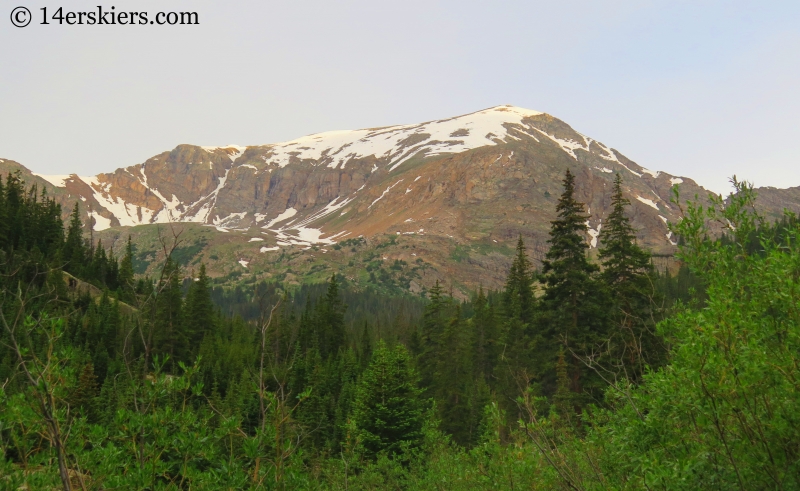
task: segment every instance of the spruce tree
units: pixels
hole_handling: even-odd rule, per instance
[[[357,389],[351,419],[351,427],[368,458],[374,459],[379,453],[384,452],[391,457],[400,457],[404,450],[419,447],[422,439],[423,408],[418,387],[418,378],[410,356],[404,347],[399,344],[390,349],[383,341],[379,341],[370,364],[362,377]]]
[[[493,368],[497,362],[498,348],[498,336],[497,321],[493,305],[488,300],[481,286],[478,293],[473,301],[474,315],[471,321],[472,325],[473,345],[472,351],[473,355],[473,366],[475,378],[481,378],[488,381],[492,374]]]
[[[336,354],[340,348],[344,347],[345,343],[345,327],[344,318],[345,306],[339,294],[339,284],[335,273],[331,276],[325,296],[318,306],[316,320],[320,345],[320,351],[324,359]]]
[[[659,357],[659,344],[654,334],[653,317],[653,299],[654,295],[653,280],[654,272],[652,267],[650,254],[636,243],[634,230],[625,214],[625,207],[630,205],[630,201],[623,196],[621,184],[621,176],[617,174],[614,181],[611,200],[612,210],[601,232],[599,254],[603,269],[601,278],[610,292],[613,308],[611,337],[616,342],[612,344],[614,361],[623,363],[630,376],[641,375],[647,358]]]
[[[79,409],[89,421],[95,422],[97,419],[98,408],[96,402],[96,398],[99,392],[97,378],[94,372],[94,368],[91,361],[84,363],[77,382],[77,386],[73,388],[69,398],[69,405],[77,412]]]
[[[185,325],[183,317],[183,298],[181,290],[182,277],[180,266],[168,256],[163,271],[163,275],[158,287],[155,305],[155,318],[154,353],[169,355],[173,362],[187,361],[187,351],[188,337],[185,331]]]
[[[412,349],[419,351],[419,364],[422,380],[422,386],[428,390],[432,390],[441,351],[441,344],[446,322],[446,312],[450,303],[442,292],[442,288],[437,280],[434,287],[429,290],[430,303],[426,306],[423,315],[422,330],[418,344],[412,337]],[[434,396],[431,391],[427,396]]]
[[[73,274],[80,274],[84,265],[86,254],[83,237],[81,217],[80,216],[80,207],[77,201],[70,216],[66,239],[64,245],[63,259],[67,262],[66,270]]]
[[[468,444],[473,433],[474,427],[469,406],[470,396],[474,393],[475,380],[472,375],[472,369],[470,365],[470,340],[467,334],[460,306],[456,306],[454,312],[446,326],[441,338],[441,352],[437,359],[437,366],[433,389],[437,406],[442,423],[441,427],[444,431],[452,436],[457,443],[464,445]]]
[[[129,234],[124,255],[119,263],[119,267],[118,280],[121,290],[125,292],[132,292],[134,285],[133,254],[133,248],[130,235]]]
[[[509,272],[504,293],[504,300],[507,316],[518,319],[525,324],[529,324],[533,321],[534,315],[534,299],[532,285],[534,277],[530,261],[527,257],[525,245],[520,234],[516,249],[516,255]]]
[[[214,323],[214,307],[210,292],[209,281],[206,271],[205,263],[201,263],[198,276],[191,284],[186,298],[184,319],[186,323],[186,329],[191,345],[195,350],[199,347],[205,335],[212,331]]]
[[[365,320],[363,324],[363,328],[361,336],[360,345],[360,351],[361,361],[364,365],[368,364],[371,358],[373,350],[368,322]]]
[[[542,326],[550,342],[550,359],[554,360],[559,345],[567,352],[572,351],[577,354],[585,353],[606,336],[606,313],[608,297],[602,284],[596,278],[599,268],[587,259],[588,244],[586,239],[588,216],[584,211],[584,204],[575,199],[575,178],[568,169],[563,180],[564,190],[557,204],[557,219],[552,221],[549,242],[551,246],[543,262],[542,279],[545,289],[542,299]],[[581,370],[573,375],[573,390],[582,391]]]

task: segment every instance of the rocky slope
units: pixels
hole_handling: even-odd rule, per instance
[[[358,247],[332,248],[335,243],[386,245],[379,260],[417,265],[422,257],[426,266],[404,276],[400,283],[412,291],[437,279],[454,278],[467,290],[479,283],[496,288],[504,278],[511,247],[520,234],[525,238],[535,259],[542,256],[564,172],[569,167],[577,176],[577,197],[586,203],[591,215],[587,240],[593,249],[610,205],[610,188],[614,173],[621,173],[640,241],[658,254],[671,255],[675,246],[666,222],[677,219],[679,210],[670,201],[670,189],[677,183],[685,197],[707,193],[691,179],[645,169],[615,150],[572,129],[569,125],[547,114],[511,106],[500,106],[462,116],[419,124],[317,134],[282,143],[244,147],[203,147],[184,144],[139,164],[96,176],[29,176],[50,188],[67,209],[79,198],[95,229],[112,238],[127,234],[116,228],[161,223],[194,223],[202,228],[190,227],[203,237],[194,261],[205,260],[217,275],[229,275],[237,269],[274,277],[280,258],[294,255],[308,259],[315,249],[340,257],[341,269],[364,280],[364,262],[348,255],[358,254]],[[771,213],[799,200],[790,190],[767,191],[764,203]],[[282,276],[311,274],[307,268],[286,264]],[[0,162],[0,170],[13,167],[16,163]],[[136,227],[134,236],[151,234]]]

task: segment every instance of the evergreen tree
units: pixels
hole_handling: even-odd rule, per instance
[[[130,235],[129,234],[124,255],[119,263],[119,267],[118,280],[121,290],[125,292],[129,292],[133,289],[134,285],[133,254],[133,249]]]
[[[168,257],[164,266],[162,278],[158,286],[155,304],[155,313],[154,354],[160,354],[169,355],[173,363],[180,361],[187,361],[187,355],[188,337],[185,331],[185,325],[183,317],[183,298],[181,290],[182,277],[180,267],[172,258]]]
[[[613,307],[612,320],[612,355],[616,362],[622,362],[630,376],[642,375],[647,358],[660,357],[659,343],[654,334],[653,301],[654,292],[653,279],[654,274],[649,253],[640,247],[636,242],[633,228],[625,214],[625,207],[631,204],[622,194],[621,177],[617,173],[614,183],[611,200],[612,210],[602,230],[600,237],[601,245],[599,253],[603,269],[601,278],[610,292]]]
[[[440,341],[442,348],[437,360],[437,366],[433,388],[438,411],[442,422],[441,426],[444,431],[452,436],[457,443],[464,445],[469,444],[475,432],[475,426],[470,409],[470,397],[474,391],[475,380],[472,376],[472,369],[470,365],[470,341],[465,329],[465,323],[461,315],[461,307],[455,306],[455,311],[446,326]]]
[[[91,362],[87,362],[83,366],[80,372],[77,387],[74,388],[70,398],[70,405],[83,411],[83,414],[91,420],[95,420],[97,411],[95,400],[98,394],[98,389],[97,378],[94,372],[94,368]]]
[[[320,345],[320,351],[324,359],[336,354],[340,348],[344,347],[345,343],[345,328],[344,317],[345,307],[339,293],[339,286],[336,274],[333,274],[329,282],[325,297],[321,301],[317,310],[316,321]]]
[[[422,386],[428,390],[427,396],[433,396],[432,388],[435,382],[436,371],[441,353],[441,344],[446,322],[446,315],[450,302],[442,293],[442,288],[437,280],[434,287],[429,290],[430,302],[423,313],[422,330],[419,342],[412,342],[412,348],[419,351],[419,364],[422,380]]]
[[[364,365],[368,364],[371,358],[373,350],[370,336],[369,323],[365,320],[363,324],[363,328],[361,336],[360,345],[360,353],[362,362]]]
[[[399,344],[390,349],[383,341],[379,341],[370,364],[362,376],[356,392],[351,421],[352,428],[367,457],[374,459],[380,452],[385,452],[391,457],[398,457],[404,450],[419,447],[422,439],[423,407],[420,398],[420,391],[417,386],[418,378],[411,359],[404,347]]]
[[[551,246],[543,263],[542,279],[545,289],[543,297],[541,322],[550,341],[550,359],[554,361],[558,345],[577,354],[583,354],[606,337],[608,295],[600,282],[596,278],[599,268],[587,260],[588,245],[586,239],[588,215],[584,213],[584,205],[575,199],[575,179],[568,169],[563,182],[564,189],[556,208],[558,218],[552,222],[549,242]],[[577,370],[572,377],[574,391],[582,392],[582,370]]]
[[[488,382],[492,374],[493,369],[497,362],[499,341],[498,337],[497,320],[494,308],[486,296],[481,286],[473,301],[474,315],[472,319],[473,347],[472,346],[474,375],[476,379],[481,378]]]
[[[66,270],[76,275],[81,273],[85,260],[86,254],[83,237],[79,203],[77,201],[70,216],[68,229],[64,245],[63,259],[67,262]]]
[[[531,266],[531,262],[527,257],[525,246],[520,234],[516,249],[517,253],[513,262],[508,276],[504,293],[504,302],[507,316],[518,319],[526,324],[530,324],[534,318],[534,299],[532,285],[534,277]]]
[[[186,323],[186,331],[192,346],[199,347],[205,335],[212,331],[214,323],[214,306],[210,294],[209,281],[206,271],[205,263],[201,263],[198,276],[190,285],[186,298],[184,319]]]

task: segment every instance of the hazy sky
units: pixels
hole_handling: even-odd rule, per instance
[[[735,174],[760,186],[800,186],[800,1],[535,1],[336,1],[92,1],[0,0],[0,158],[14,159],[39,173],[89,175],[141,162],[180,143],[252,145],[287,140],[315,132],[417,122],[453,116],[500,104],[511,104],[550,113],[585,134],[615,148],[645,167],[690,177],[719,193],[728,189],[727,177]],[[119,11],[197,11],[200,26],[98,26],[40,25],[42,8],[89,12],[99,5]],[[14,28],[9,19],[13,7],[28,6],[35,20],[26,28]]]

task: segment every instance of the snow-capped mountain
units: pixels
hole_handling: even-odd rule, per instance
[[[667,224],[678,219],[680,210],[670,200],[672,186],[679,183],[682,197],[706,196],[707,192],[690,179],[643,168],[612,148],[572,129],[569,125],[545,113],[509,106],[498,106],[469,114],[425,123],[315,134],[285,142],[251,146],[216,147],[180,145],[138,164],[95,176],[63,175],[34,175],[17,163],[0,159],[0,173],[19,168],[25,179],[47,186],[68,214],[76,200],[104,240],[141,239],[139,260],[155,266],[158,249],[153,239],[152,224],[185,223],[195,242],[186,265],[206,262],[212,275],[235,277],[236,270],[285,280],[335,269],[348,277],[378,283],[395,274],[395,282],[413,290],[438,280],[457,280],[463,291],[478,285],[501,287],[517,237],[523,236],[534,260],[543,256],[564,173],[569,167],[576,176],[576,197],[586,204],[589,214],[587,244],[596,249],[609,208],[612,179],[618,172],[631,205],[630,214],[640,242],[659,254],[672,255],[676,246]],[[800,208],[796,190],[775,190],[761,189],[766,213],[776,217],[783,207]],[[391,271],[379,265],[390,263],[398,267]],[[327,254],[321,263],[314,259],[318,253]]]
[[[182,145],[139,164],[96,176],[61,175],[40,177],[83,202],[98,231],[109,227],[172,222],[195,222],[215,227],[220,231],[258,227],[275,246],[323,244],[359,235],[389,232],[462,236],[474,225],[465,223],[488,211],[486,219],[495,223],[484,232],[505,237],[548,227],[553,200],[558,195],[561,176],[568,166],[579,174],[579,186],[592,213],[590,242],[595,245],[608,199],[606,190],[614,173],[620,171],[630,192],[639,223],[649,232],[645,242],[654,247],[670,246],[666,223],[678,211],[669,202],[669,187],[678,182],[697,188],[692,181],[643,168],[607,146],[577,132],[558,119],[540,112],[512,106],[498,106],[466,115],[424,123],[357,130],[320,133],[281,143],[244,147],[233,145],[222,147]],[[449,223],[457,212],[460,226]],[[540,219],[530,213],[541,209]]]

